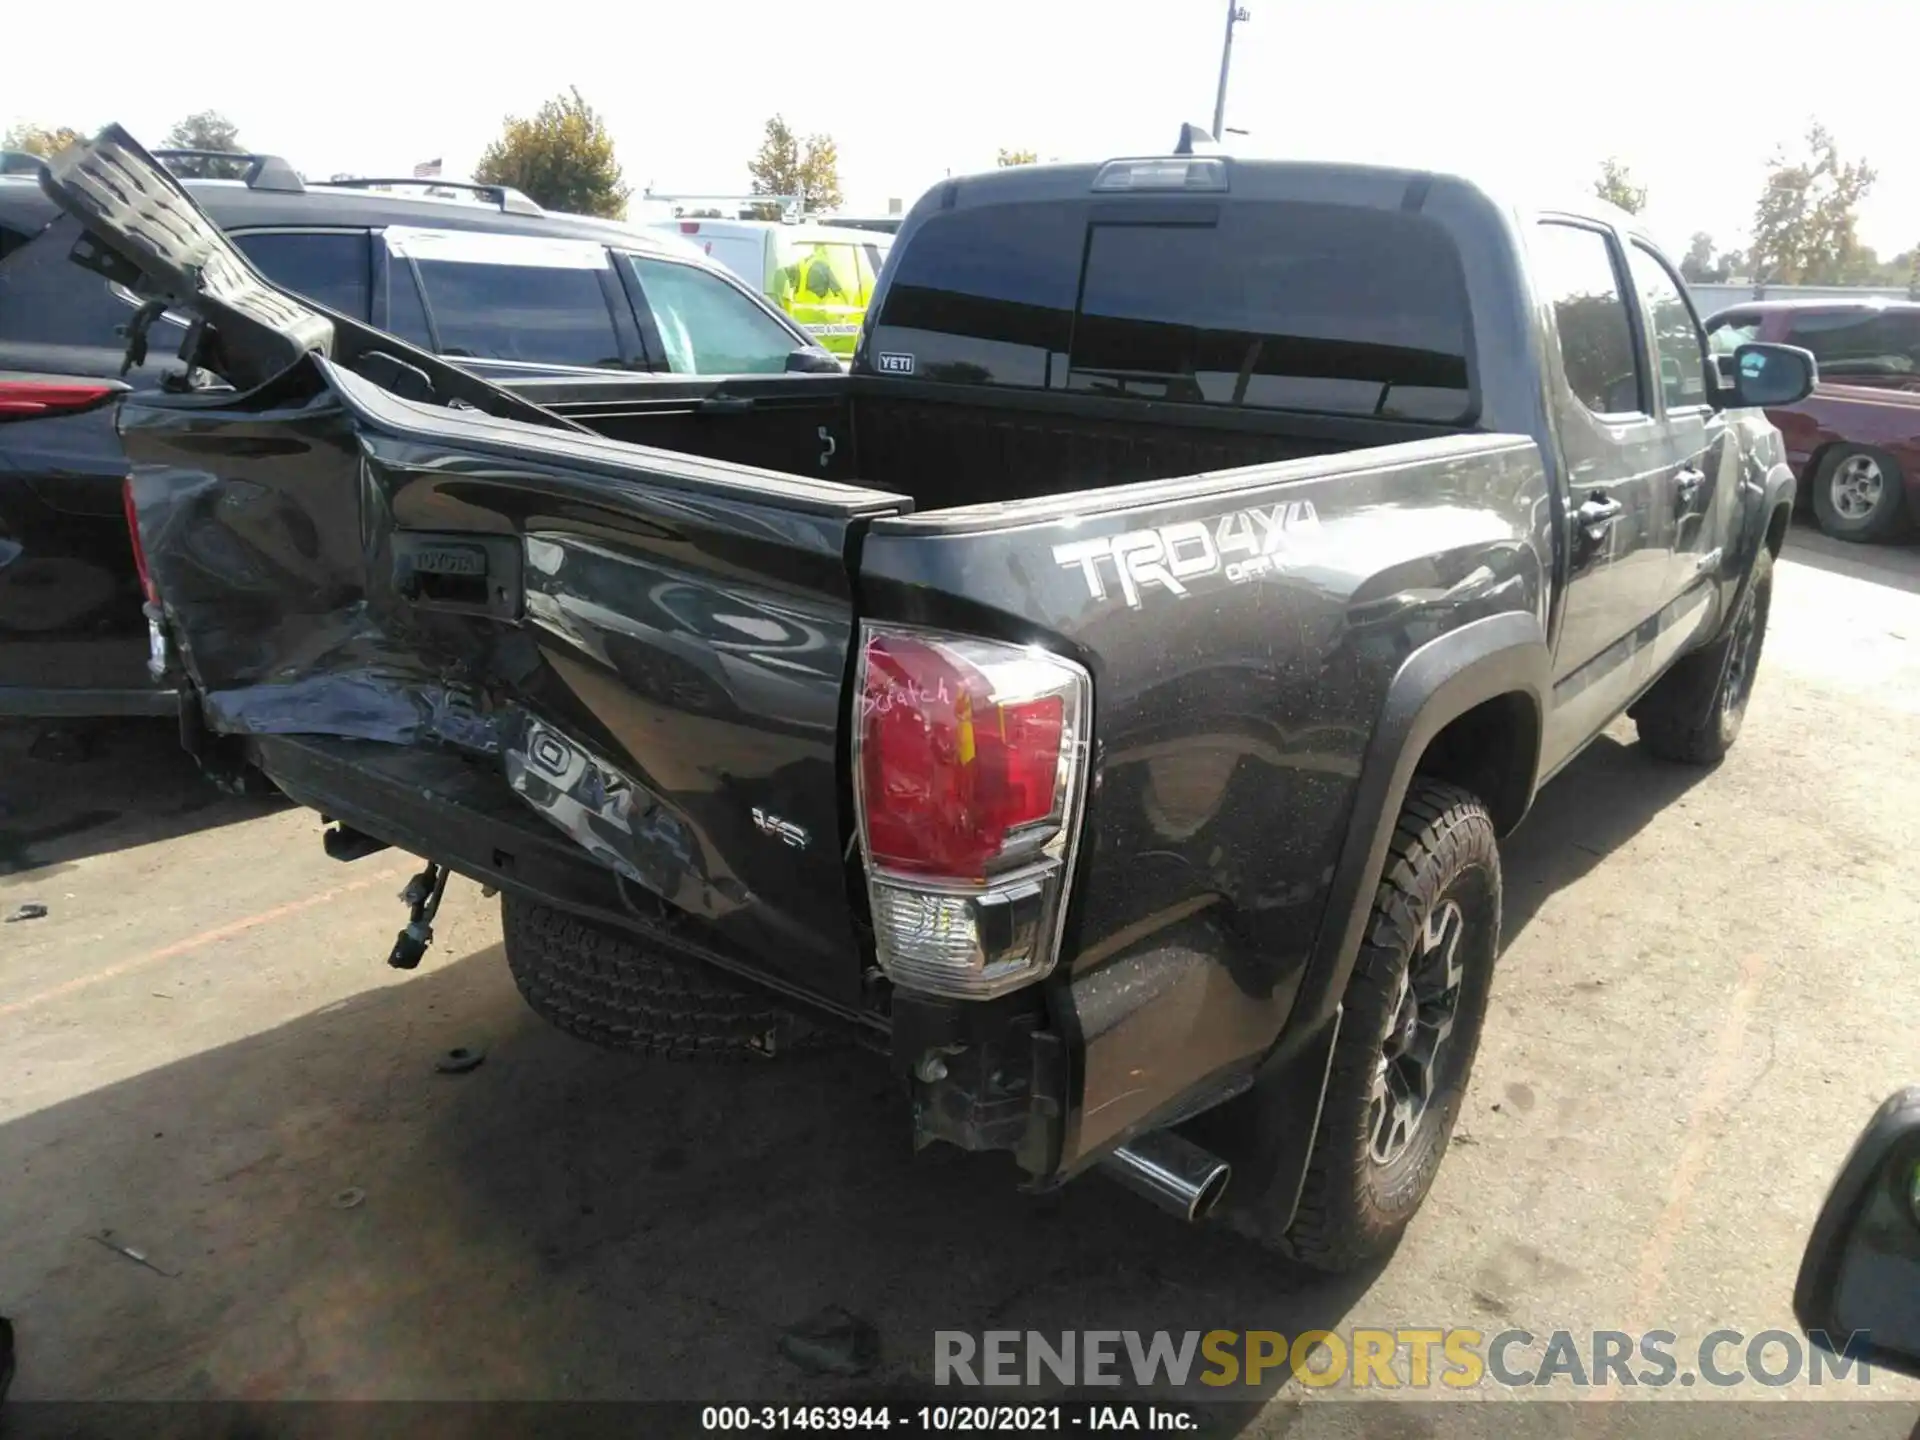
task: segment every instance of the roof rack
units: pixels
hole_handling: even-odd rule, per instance
[[[346,177],[327,182],[333,186],[360,189],[370,189],[400,186],[467,191],[496,205],[502,212],[526,215],[542,215],[547,213],[537,202],[518,189],[504,185],[453,181],[436,178],[396,177]]]
[[[304,192],[306,188],[304,181],[288,162],[278,155],[190,148],[165,148],[151,152],[154,157],[164,163],[181,159],[203,159],[245,163],[247,167],[243,180],[249,189],[294,193]]]

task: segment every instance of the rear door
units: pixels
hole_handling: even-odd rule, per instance
[[[196,310],[234,392],[203,396],[142,395],[120,412],[138,524],[154,579],[211,729],[234,734],[313,734],[462,751],[633,887],[634,903],[697,919],[766,968],[852,1006],[860,995],[860,952],[845,870],[840,760],[855,615],[846,559],[856,527],[910,506],[904,497],[619,445],[499,393],[395,339],[317,312],[267,284],[176,183],[123,132],[111,130],[57,170],[63,200],[122,261],[141,267],[140,287]],[[463,404],[409,402],[343,367],[350,362]]]
[[[1528,243],[1539,298],[1553,313],[1559,366],[1549,365],[1548,383],[1567,477],[1570,539],[1568,583],[1554,665],[1555,699],[1542,759],[1549,768],[1584,742],[1631,700],[1642,665],[1643,627],[1665,602],[1673,530],[1669,442],[1642,354],[1633,285],[1615,235],[1605,227],[1575,219],[1548,218],[1535,226]]]
[[[565,369],[642,370],[649,365],[636,318],[605,246],[592,241],[390,226],[379,237],[389,329],[412,342],[483,374],[501,377]]]

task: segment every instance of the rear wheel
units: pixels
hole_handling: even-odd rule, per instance
[[[1477,1051],[1499,944],[1501,900],[1500,856],[1493,822],[1479,799],[1456,786],[1416,779],[1399,818],[1363,945],[1343,999],[1343,1015],[1309,1167],[1285,1246],[1297,1260],[1327,1272],[1350,1269],[1389,1250],[1423,1202],[1444,1157]]]
[[[1867,447],[1841,446],[1830,452],[1820,463],[1811,486],[1813,507],[1822,531],[1836,538],[1861,543],[1894,540],[1905,533],[1909,525],[1904,489],[1905,480],[1899,465],[1889,454]]]
[[[501,897],[506,956],[516,984],[531,1008],[544,1019],[577,1038],[607,1048],[677,1059],[737,1060],[768,1057],[818,1037],[812,1026],[704,966],[667,957],[632,936],[532,900],[504,893]]]
[[[1680,659],[1631,709],[1641,743],[1659,759],[1706,766],[1722,759],[1739,735],[1761,656],[1770,609],[1773,562],[1772,553],[1763,547],[1733,623],[1719,640]]]

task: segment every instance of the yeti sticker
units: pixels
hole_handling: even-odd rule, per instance
[[[877,369],[882,374],[912,375],[915,371],[915,356],[909,353],[882,352],[877,355]]]

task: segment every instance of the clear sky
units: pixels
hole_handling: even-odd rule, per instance
[[[990,167],[1000,145],[1070,160],[1167,149],[1183,120],[1211,120],[1225,0],[639,0],[591,6],[501,0],[459,7],[335,0],[309,5],[161,6],[94,0],[84,8],[22,4],[1,29],[0,127],[21,120],[88,128],[116,119],[152,145],[186,111],[214,107],[236,122],[246,143],[284,155],[307,174],[400,172],[439,156],[451,175],[467,171],[501,122],[573,83],[607,117],[630,183],[680,191],[745,191],[745,167],[769,114],[837,138],[849,208],[880,209],[891,195],[910,200],[943,175]],[[1919,0],[1262,0],[1242,0],[1254,14],[1237,36],[1227,123],[1251,132],[1228,140],[1238,152],[1448,166],[1478,176],[1586,188],[1603,156],[1618,155],[1650,190],[1649,219],[1676,252],[1697,229],[1742,246],[1769,155],[1821,118],[1849,157],[1866,156],[1880,172],[1860,229],[1884,257],[1920,242],[1920,135],[1912,65],[1920,50]]]

